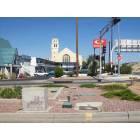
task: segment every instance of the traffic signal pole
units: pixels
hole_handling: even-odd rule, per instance
[[[118,24],[118,56],[120,56],[120,39],[119,26],[119,22]],[[120,60],[118,58],[118,76],[120,76]]]
[[[100,34],[100,67],[99,71],[100,69],[99,73],[100,71],[99,75],[99,79],[101,79],[102,69],[102,49],[101,38],[102,40],[101,35],[101,31]]]
[[[109,59],[108,57],[108,62],[110,65],[111,60],[110,62],[110,50],[111,52],[110,45],[110,40],[108,44],[109,46],[109,57],[108,55]]]
[[[110,45],[112,51],[113,45],[113,27],[111,27],[111,36]],[[111,67],[111,75],[113,75],[113,69]],[[112,63],[111,60],[110,63]]]
[[[106,33],[111,29],[111,57],[112,57],[113,43],[113,28],[112,30],[113,26],[114,26],[119,22],[120,22],[121,19],[116,17],[112,17],[112,18],[111,22],[102,28],[103,29],[99,32],[100,34],[100,66],[99,79],[101,79],[102,69],[102,47],[101,40],[102,38],[105,34]],[[111,63],[111,67],[112,69],[112,65]],[[110,59],[112,60],[112,58]],[[112,63],[112,61],[110,62]]]

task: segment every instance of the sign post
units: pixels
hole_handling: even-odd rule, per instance
[[[102,49],[104,46],[105,48],[107,43],[106,39],[101,39],[101,36],[100,39],[97,39],[93,40],[93,45],[94,49],[97,48],[101,49],[99,50],[100,54],[100,64],[99,75],[99,79],[101,79],[102,69]]]
[[[93,40],[93,47],[96,48],[100,48],[100,44],[102,44],[104,48],[105,47],[106,47],[107,42],[106,39],[97,39]]]

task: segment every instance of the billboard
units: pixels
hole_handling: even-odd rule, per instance
[[[103,47],[106,47],[107,42],[106,39],[102,39],[100,42],[100,39],[97,39],[93,40],[93,47],[96,48],[100,48],[100,44],[102,44]]]
[[[119,43],[120,45],[120,51],[123,52],[140,52],[140,40],[135,40],[121,39]],[[116,46],[115,51],[118,51],[118,40],[115,40],[114,46],[115,45]]]

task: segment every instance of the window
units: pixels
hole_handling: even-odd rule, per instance
[[[65,62],[69,63],[70,61],[70,56],[67,54],[66,53],[63,57],[63,62]]]

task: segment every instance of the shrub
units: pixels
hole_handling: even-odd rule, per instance
[[[131,66],[126,64],[122,64],[122,66],[120,68],[120,73],[123,74],[131,74],[132,72],[132,67]]]
[[[105,71],[109,73],[110,71],[111,73],[111,64],[106,64],[105,67]]]
[[[106,85],[100,86],[101,89],[108,90],[117,90],[126,89],[127,87],[127,85],[125,84],[109,84],[111,85]]]
[[[109,85],[105,85],[100,87],[108,92],[105,93],[101,95],[107,98],[111,98],[115,97],[115,96],[120,98],[122,100],[138,101],[140,101],[140,96],[132,92],[131,90],[127,89],[128,85],[126,84],[113,84]]]
[[[16,98],[21,99],[21,87],[16,87],[14,88],[5,88],[0,90],[0,97],[3,98],[8,98],[8,99],[12,98]]]
[[[127,89],[128,90],[125,90],[120,93],[121,95],[120,96],[122,100],[134,100],[134,97],[137,95],[135,94],[131,91]]]
[[[80,87],[91,88],[93,88],[97,86],[93,83],[87,83],[85,84],[81,84]]]
[[[139,96],[135,94],[131,91],[128,89],[123,90],[125,89],[121,90],[117,90],[119,91],[112,90],[114,91],[109,91],[101,95],[107,98],[111,98],[116,97],[114,96],[120,97],[121,100],[125,100],[136,101],[140,101],[140,96]]]
[[[0,79],[7,79],[6,75],[4,73],[0,73]]]
[[[111,90],[110,92],[108,92],[101,95],[107,98],[113,98],[114,97],[114,93],[113,95]]]
[[[134,99],[136,101],[140,101],[140,96],[135,96]]]
[[[55,77],[59,77],[63,76],[63,68],[57,67],[55,69]]]
[[[97,69],[98,65],[96,61],[91,62],[93,61],[91,61],[88,66],[88,75],[91,76],[96,76],[97,74]]]

